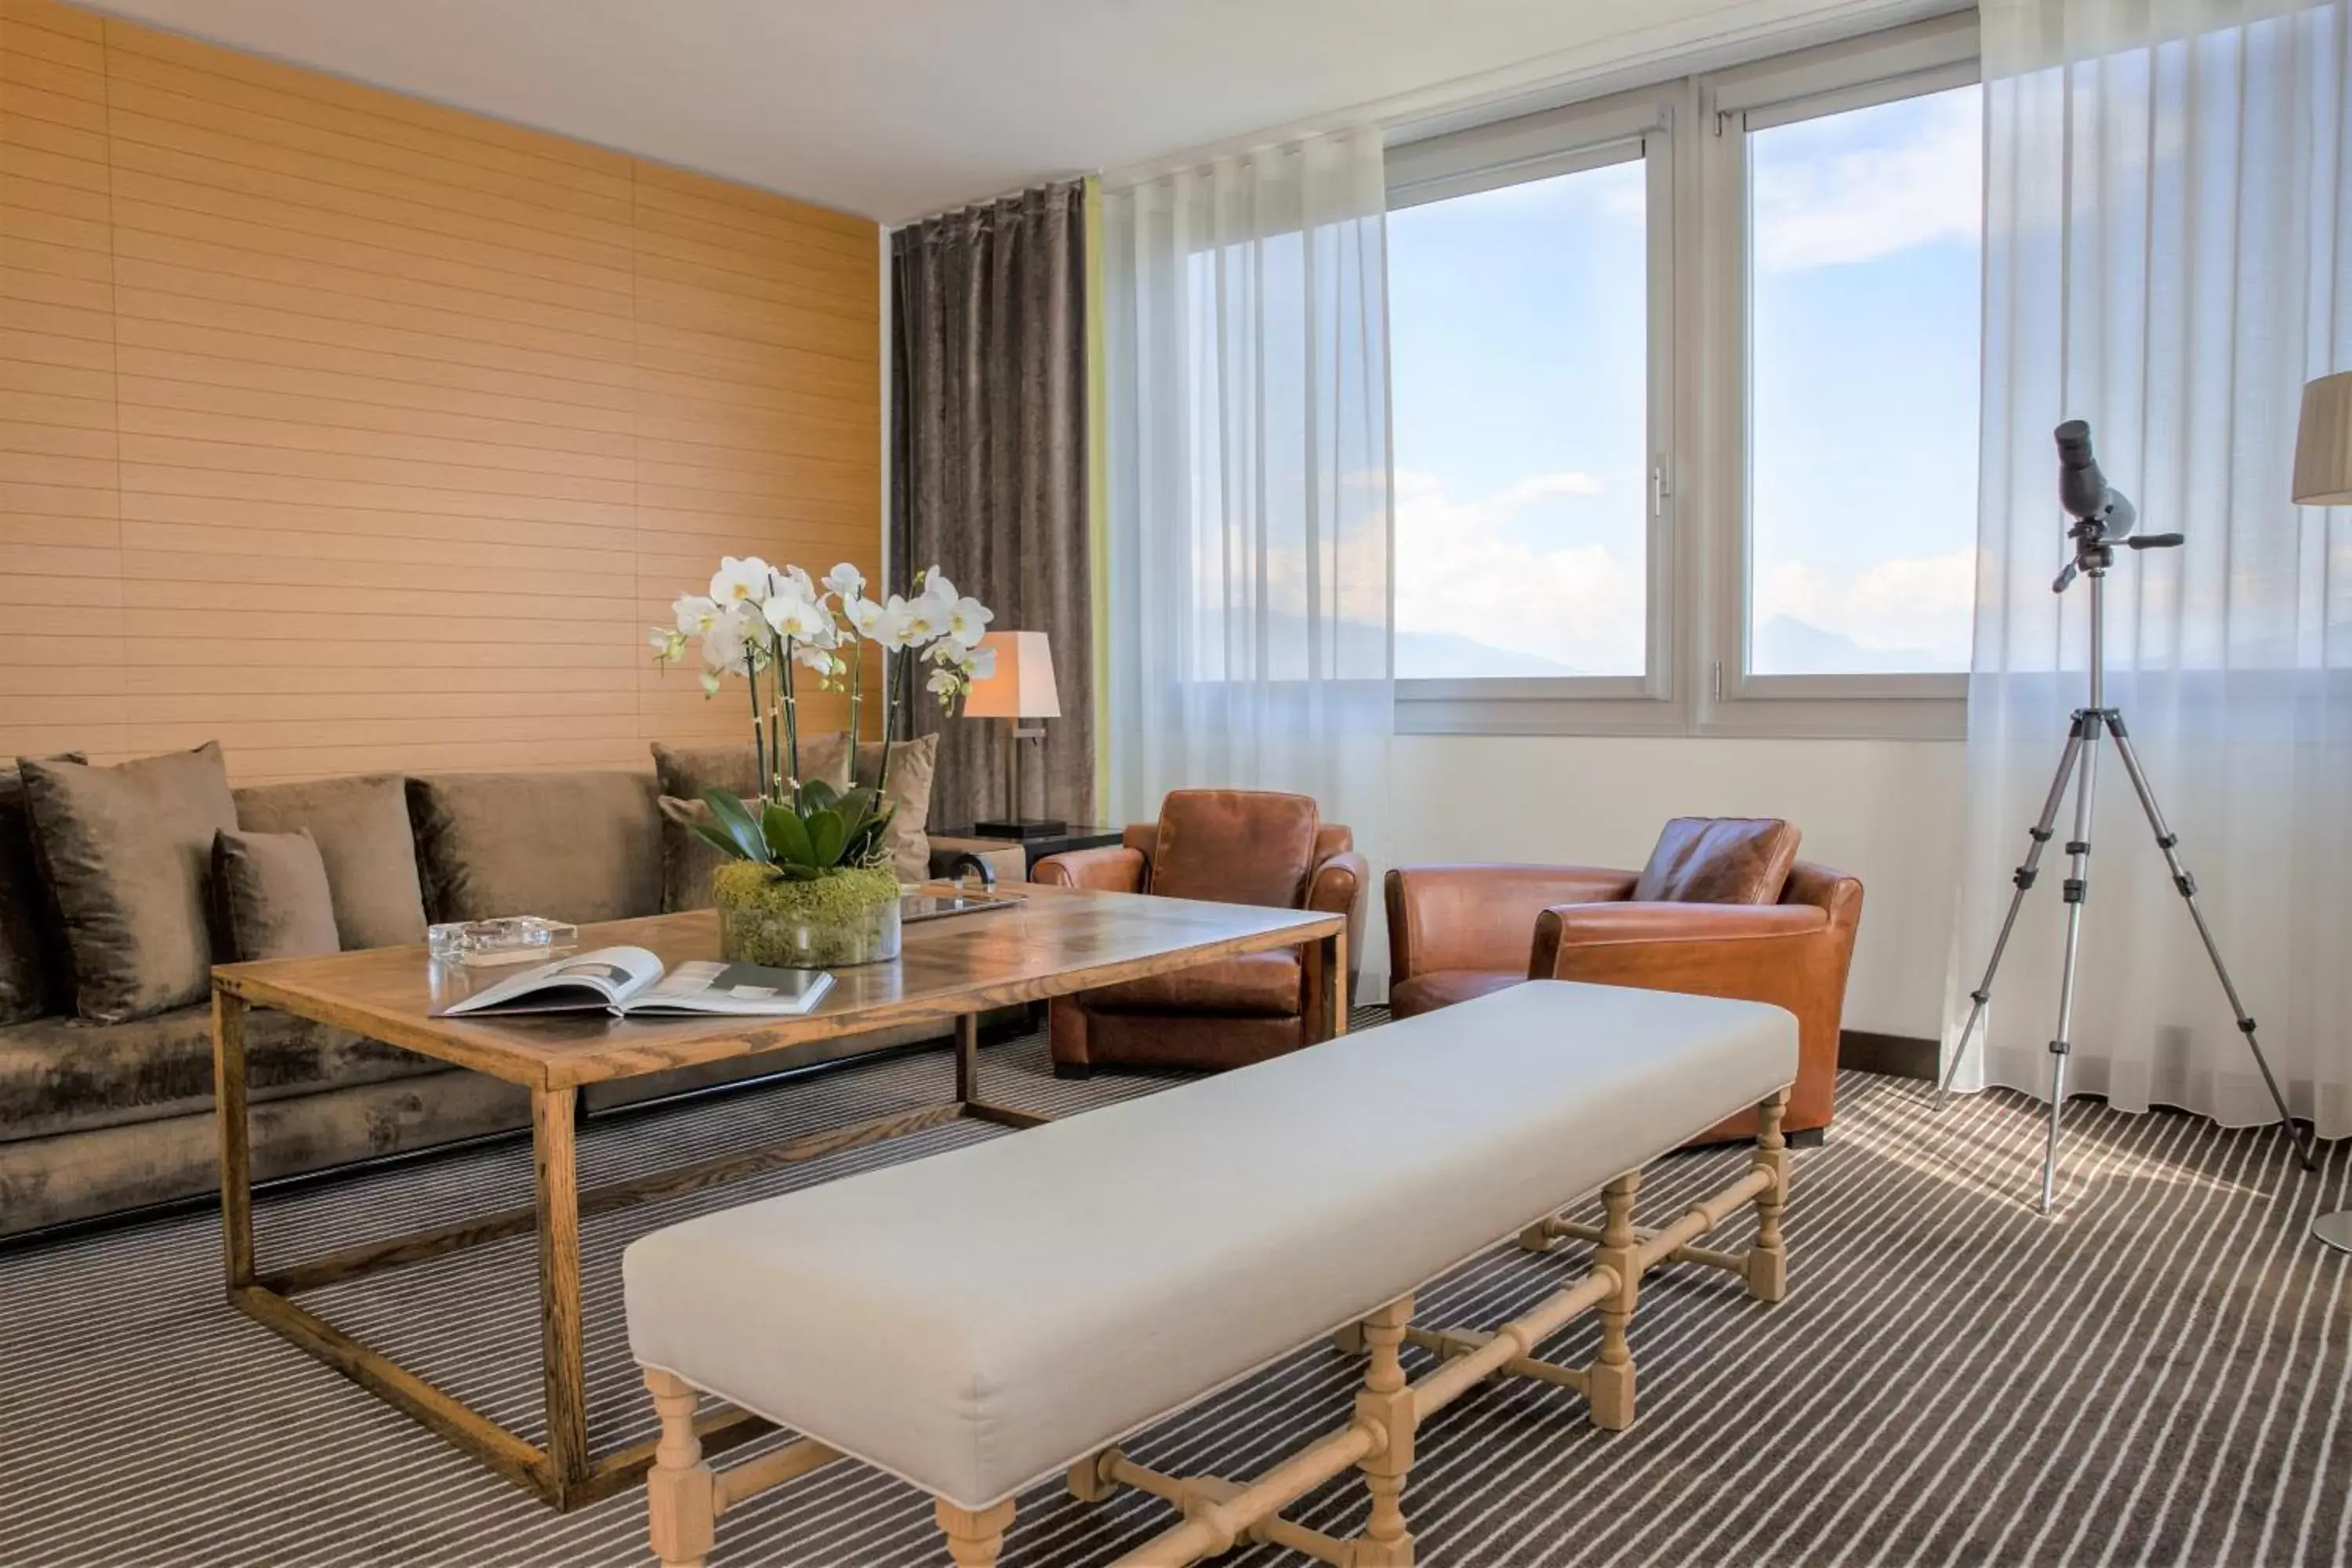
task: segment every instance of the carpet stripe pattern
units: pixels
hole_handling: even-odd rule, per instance
[[[1917,1084],[1849,1073],[1828,1145],[1796,1154],[1790,1300],[1765,1308],[1715,1271],[1665,1268],[1650,1276],[1633,1332],[1643,1416],[1622,1435],[1591,1430],[1574,1394],[1530,1382],[1494,1383],[1444,1411],[1423,1432],[1405,1498],[1423,1562],[1434,1564],[2346,1564],[2352,1563],[2352,1268],[2303,1235],[2313,1214],[2352,1205],[2352,1144],[2333,1145],[2320,1175],[2301,1173],[2278,1131],[2076,1105],[2055,1221],[2032,1210],[2042,1126],[2032,1103],[1999,1090],[1931,1111]],[[638,1494],[557,1516],[219,1302],[215,1218],[168,1217],[0,1254],[0,1562],[11,1564],[617,1564],[646,1562]],[[533,1241],[524,1237],[305,1296],[315,1310],[528,1434],[539,1425]],[[582,1142],[583,1182],[596,1184],[947,1096],[950,1065],[930,1053],[591,1124]],[[619,1252],[634,1236],[689,1215],[1008,1133],[969,1121],[588,1220],[583,1234],[593,1445],[601,1453],[650,1434],[620,1314]],[[720,1568],[929,1564],[945,1561],[926,1500],[899,1482],[844,1463],[743,1504],[721,1523]],[[530,1199],[528,1152],[510,1144],[269,1196],[257,1215],[264,1265]],[[1318,1345],[1146,1432],[1129,1450],[1160,1469],[1247,1477],[1345,1419],[1361,1365]],[[1170,1522],[1164,1505],[1130,1494],[1087,1508],[1045,1487],[1024,1498],[1004,1560],[1013,1568],[1107,1563]],[[1572,1245],[1545,1258],[1492,1248],[1421,1295],[1419,1321],[1491,1328],[1549,1294],[1580,1261]],[[989,1049],[982,1072],[990,1098],[1061,1115],[1169,1086],[1169,1075],[1056,1081],[1034,1037]],[[1642,1212],[1664,1216],[1736,1173],[1743,1151],[1673,1155],[1645,1174]],[[1300,1503],[1290,1517],[1342,1534],[1361,1525],[1363,1489],[1345,1478]],[[1598,1337],[1589,1319],[1546,1347],[1554,1359],[1585,1360]],[[1223,1561],[1250,1567],[1304,1560],[1248,1547]]]

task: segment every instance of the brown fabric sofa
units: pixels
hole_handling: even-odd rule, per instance
[[[1533,978],[1551,978],[1740,998],[1782,1005],[1799,1021],[1801,1065],[1783,1127],[1791,1133],[1827,1127],[1832,1118],[1843,1002],[1864,891],[1856,878],[1795,858],[1794,830],[1786,835],[1785,855],[1738,858],[1727,881],[1659,886],[1660,865],[1695,869],[1691,851],[1704,819],[1679,819],[1668,830],[1646,871],[1527,865],[1464,865],[1397,868],[1387,874],[1384,889],[1391,958],[1391,1008],[1398,1017],[1425,1012]],[[1701,1142],[1753,1136],[1756,1120],[1750,1111],[1711,1129]]]
[[[422,941],[425,922],[530,912],[582,923],[662,912],[662,830],[653,774],[617,770],[317,780],[236,790],[240,825],[276,832],[307,826],[319,839],[347,948],[354,930],[384,941]],[[0,1026],[0,1237],[203,1194],[217,1187],[209,1009],[203,1003],[115,1025],[76,1020],[70,964],[54,933],[26,931],[22,918],[0,932],[13,957],[34,952],[44,968],[40,1015]],[[255,1176],[264,1180],[526,1127],[529,1099],[520,1089],[336,1029],[260,1010],[248,1027]],[[759,1058],[589,1089],[582,1099],[588,1111],[935,1037],[945,1026],[882,1031]],[[0,913],[37,920],[44,898],[21,809],[12,817],[0,799]],[[940,868],[968,851],[985,855],[1002,879],[1019,879],[1023,851],[993,843],[934,840]]]
[[[1348,914],[1352,972],[1370,873],[1346,826],[1320,823],[1316,802],[1303,795],[1234,790],[1186,790],[1168,795],[1157,823],[1127,826],[1121,846],[1052,856],[1039,861],[1032,875],[1038,883]],[[1049,1036],[1057,1075],[1077,1077],[1106,1065],[1221,1068],[1245,1065],[1305,1046],[1321,1001],[1295,949],[1239,957],[1056,1000],[1050,1005]]]

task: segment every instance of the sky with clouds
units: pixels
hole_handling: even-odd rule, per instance
[[[1755,237],[1750,497],[1755,527],[1753,667],[1760,672],[1967,668],[1975,517],[1980,175],[1979,94],[1970,88],[1758,132],[1750,139]],[[1644,175],[1637,161],[1391,213],[1388,238],[1397,510],[1396,579],[1399,676],[1478,674],[1476,646],[1507,651],[1509,673],[1639,674],[1643,647],[1643,542],[1647,485]]]

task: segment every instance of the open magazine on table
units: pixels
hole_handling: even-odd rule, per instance
[[[575,954],[516,973],[442,1009],[442,1016],[602,1011],[622,1017],[684,1016],[788,1016],[811,1012],[830,987],[833,976],[827,972],[773,968],[717,961],[689,961],[667,973],[656,953],[635,946],[614,946]]]

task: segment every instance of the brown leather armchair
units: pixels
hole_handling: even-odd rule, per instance
[[[1183,790],[1167,795],[1158,823],[1127,826],[1121,846],[1048,856],[1033,868],[1032,879],[1041,884],[1348,914],[1350,970],[1358,952],[1370,870],[1346,826],[1321,823],[1315,800],[1303,795],[1234,790]],[[1228,959],[1053,1001],[1048,1036],[1057,1076],[1082,1077],[1105,1065],[1222,1068],[1244,1065],[1311,1044],[1321,1008],[1318,976],[1293,948]]]
[[[1729,880],[1693,881],[1694,846],[1726,828],[1754,830],[1774,825],[1680,819],[1671,825],[1644,872],[1575,867],[1470,865],[1398,868],[1384,883],[1391,958],[1391,1009],[1398,1017],[1425,1012],[1532,978],[1556,978],[1760,1001],[1787,1008],[1800,1022],[1800,1069],[1784,1124],[1790,1132],[1826,1128],[1832,1117],[1843,1002],[1864,890],[1856,878],[1794,858],[1795,830],[1787,828],[1785,854],[1750,856]],[[1718,1124],[1697,1142],[1753,1136],[1752,1111]]]

